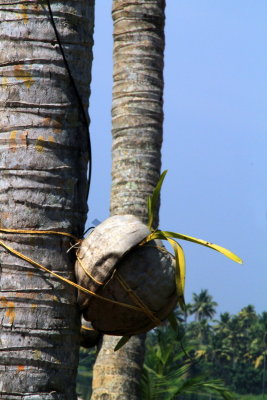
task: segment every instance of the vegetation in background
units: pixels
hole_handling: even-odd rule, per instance
[[[211,311],[215,306],[214,302],[207,292],[203,290],[199,295],[193,295],[193,302],[189,309],[193,310],[195,317],[194,321],[186,324],[186,338],[190,343],[194,343],[203,359],[205,369],[210,371],[214,378],[221,378],[228,387],[235,392],[241,394],[261,394],[266,391],[267,385],[267,377],[265,372],[266,366],[267,335],[267,312],[257,315],[253,306],[249,305],[245,307],[236,315],[231,315],[227,312],[220,315],[218,320],[210,320],[215,313]]]
[[[91,394],[92,374],[92,370],[96,355],[96,348],[89,348],[80,347],[80,359],[77,376],[76,387],[76,391],[82,400],[90,400]]]
[[[141,383],[142,393],[142,400],[173,400],[178,398],[182,395],[188,395],[200,393],[209,394],[213,393],[226,400],[230,400],[234,398],[229,391],[225,388],[223,382],[218,379],[212,379],[204,373],[196,371],[198,363],[201,362],[199,354],[192,355],[188,354],[194,352],[193,347],[186,346],[185,349],[182,344],[182,331],[176,332],[168,326],[157,328],[150,332],[147,339],[146,346],[147,351],[146,354]]]
[[[253,306],[249,305],[243,308],[239,313],[232,315],[226,312],[220,315],[218,319],[214,319],[217,304],[207,290],[203,290],[198,294],[193,294],[192,303],[187,305],[187,317],[178,309],[174,312],[180,329],[177,333],[168,325],[157,328],[148,333],[146,344],[146,355],[142,378],[142,400],[173,400],[177,399],[190,400],[205,400],[228,399],[232,398],[230,392],[234,393],[234,400],[267,400],[267,375],[266,371],[267,339],[267,311],[257,315]],[[91,371],[96,351],[81,349],[81,359],[77,381],[77,391],[84,400],[90,400]]]

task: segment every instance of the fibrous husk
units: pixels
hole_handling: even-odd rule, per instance
[[[138,245],[150,232],[146,226],[137,218],[131,215],[122,216],[112,216],[96,227],[82,242],[77,254],[77,259],[75,267],[76,277],[78,284],[92,291],[106,299],[119,302],[134,308],[130,308],[92,296],[80,291],[78,295],[78,303],[86,320],[90,321],[95,329],[106,334],[117,335],[132,335],[148,331],[165,319],[177,303],[177,294],[175,282],[174,258],[163,247],[162,243],[158,240],[150,242],[144,245]]]

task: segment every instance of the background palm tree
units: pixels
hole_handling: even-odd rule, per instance
[[[211,294],[210,296],[207,289],[203,289],[199,294],[193,293],[193,302],[191,306],[191,313],[196,315],[195,316],[195,321],[200,321],[204,319],[212,319],[216,312],[216,308],[215,308],[218,304],[214,301],[213,300]]]
[[[112,151],[113,160],[112,169],[111,214],[133,214],[139,217],[142,221],[147,222],[147,199],[155,187],[160,175],[163,112],[162,108],[163,88],[164,16],[165,0],[140,1],[114,0],[112,13],[114,24],[114,58],[112,120],[112,132],[113,136]],[[140,400],[139,386],[144,354],[144,336],[134,336],[119,352],[114,352],[114,347],[120,338],[105,336],[94,367],[93,378],[93,390],[92,399],[114,399]],[[159,223],[155,218],[155,226]]]
[[[88,132],[75,91],[66,68],[48,9],[49,2],[25,2],[6,0],[0,4],[1,33],[0,48],[0,110],[1,114],[0,161],[1,178],[0,183],[0,227],[10,229],[56,230],[82,237],[87,211],[87,188]],[[80,317],[76,304],[76,293],[71,287],[59,281],[1,247],[0,252],[1,275],[0,314],[1,328],[0,397],[4,400],[33,398],[37,400],[63,399],[76,400],[75,381],[78,358]],[[85,109],[88,109],[94,5],[93,0],[69,2],[63,1],[53,2],[56,24],[67,59]],[[39,234],[1,234],[1,240],[17,250],[69,279],[74,279],[74,255],[66,252],[71,245],[69,237]]]

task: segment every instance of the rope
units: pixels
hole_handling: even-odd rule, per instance
[[[137,311],[141,311],[142,312],[147,313],[144,307],[137,307],[132,305],[107,298],[103,296],[99,295],[92,291],[83,287],[76,283],[50,270],[41,264],[35,261],[29,257],[7,245],[0,239],[0,245],[7,250],[12,254],[43,270],[74,287],[88,294],[101,300],[115,304],[124,307]],[[32,234],[50,234],[61,235],[77,239],[75,236],[68,233],[56,231],[33,230],[21,229],[12,229],[0,228],[0,232],[11,233],[11,234],[15,233]],[[154,321],[154,315],[153,318]]]
[[[99,332],[93,328],[89,327],[87,327],[84,325],[82,325],[81,328],[85,330],[97,332]]]
[[[52,10],[50,0],[47,0],[48,10],[51,22],[56,38],[64,63],[66,69],[72,86],[74,90],[82,116],[84,124],[87,130],[87,135],[86,135],[88,155],[89,164],[88,175],[88,183],[86,196],[87,202],[88,200],[91,181],[92,169],[92,158],[91,141],[90,137],[89,124],[82,100],[78,90],[77,86],[73,77],[67,60],[62,45],[59,33],[57,29]]]
[[[162,321],[155,316],[151,311],[143,302],[137,294],[132,290],[118,272],[116,275],[116,277],[117,279],[121,285],[124,289],[126,291],[136,304],[138,304],[142,310],[156,325],[160,325]]]
[[[0,232],[18,234],[37,234],[60,235],[69,237],[73,239],[78,242],[82,241],[75,236],[69,233],[65,232],[58,231],[44,230],[37,230],[19,229],[12,229],[0,228]]]
[[[77,259],[79,263],[86,275],[96,283],[99,285],[104,285],[104,282],[100,282],[93,277],[86,269],[82,262],[82,261],[76,253],[76,255]]]

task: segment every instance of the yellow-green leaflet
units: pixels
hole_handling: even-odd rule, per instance
[[[168,238],[167,239],[168,241],[171,245],[174,251],[175,255],[176,265],[175,274],[176,284],[178,296],[178,301],[181,308],[181,309],[185,311],[184,289],[185,285],[185,260],[184,253],[182,248],[174,239]]]
[[[148,202],[148,227],[151,231],[152,229],[153,223],[155,210],[156,208],[158,199],[160,192],[167,170],[165,170],[161,175],[157,184],[153,192],[151,197],[149,197]]]
[[[152,240],[157,239],[167,240],[167,238],[162,231],[156,230],[158,231],[155,231],[148,235],[148,236],[139,244],[142,245]]]
[[[129,340],[132,337],[130,336],[122,336],[118,343],[117,344],[114,349],[114,351],[116,351],[123,347]]]
[[[179,306],[180,305],[183,311],[185,309],[184,293],[185,283],[185,276],[186,266],[184,253],[182,248],[180,244],[173,239],[167,236],[164,231],[155,231],[148,235],[140,245],[155,239],[160,239],[169,241],[174,251],[175,255],[176,264],[175,273],[176,284],[177,288]]]
[[[196,238],[186,235],[178,233],[167,231],[155,231],[150,234],[144,239],[143,243],[147,242],[154,239],[162,239],[171,238],[180,239],[192,242],[208,247],[221,253],[232,260],[238,263],[242,264],[243,262],[241,258],[240,258],[235,254],[229,250],[221,246]]]
[[[235,254],[229,250],[224,248],[224,247],[206,241],[186,235],[173,232],[165,231],[163,231],[163,234],[167,237],[168,237],[185,240],[193,242],[213,249],[223,254],[227,257],[238,263],[242,264],[243,262],[241,258],[240,258]]]

